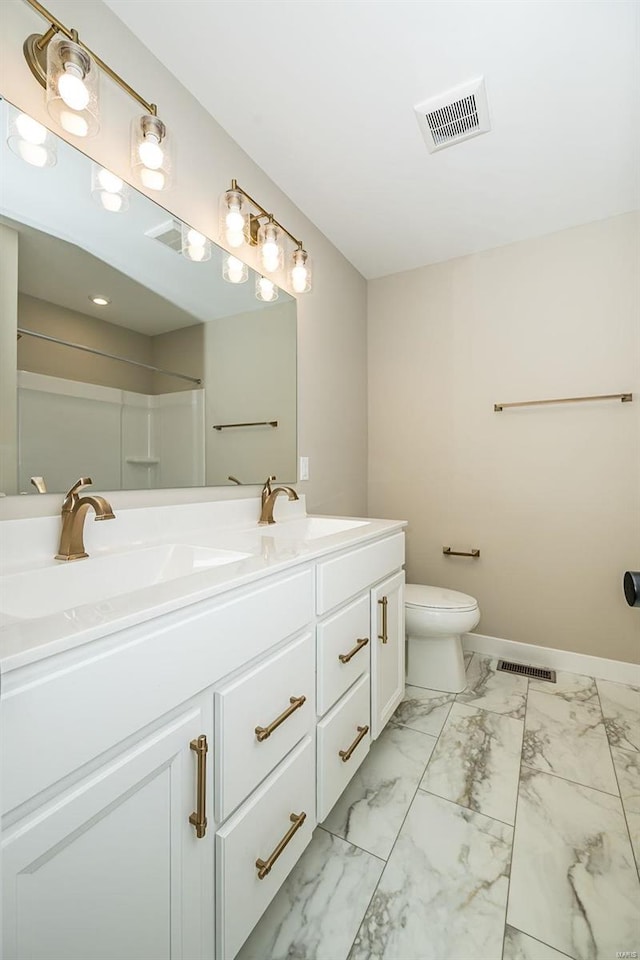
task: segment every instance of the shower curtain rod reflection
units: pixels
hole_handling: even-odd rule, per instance
[[[150,371],[198,384],[202,383],[201,379],[173,371],[167,370],[145,363],[105,352],[98,349],[75,343],[23,328],[17,327],[18,334],[32,337],[85,352],[105,358],[125,363],[146,369]]]

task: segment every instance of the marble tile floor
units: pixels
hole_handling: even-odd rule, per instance
[[[240,960],[599,960],[640,954],[640,689],[558,671],[556,685],[496,672],[496,661],[476,653],[467,659],[467,689],[456,696],[407,686],[405,699],[355,776],[238,955]]]

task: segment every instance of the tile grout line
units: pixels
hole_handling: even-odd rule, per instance
[[[525,696],[525,709],[523,719],[522,738],[520,754],[520,760],[517,786],[512,839],[508,881],[507,886],[507,894],[505,904],[501,959],[504,955],[506,939],[506,931],[508,920],[508,916],[511,880],[514,861],[515,849],[515,841],[517,820],[518,806],[520,795],[520,790],[522,779],[524,740],[526,729],[526,717],[528,705],[528,700],[530,681],[527,677],[527,684]]]
[[[509,829],[514,830],[514,823],[509,823],[506,821],[486,813],[483,811],[460,803],[448,797],[444,797],[430,789],[423,788],[419,786],[417,792],[423,793],[453,804],[460,809],[482,816],[508,827]]]
[[[567,958],[567,960],[575,960],[575,958],[569,957],[571,956],[559,950],[546,942],[541,940],[537,937],[533,937],[532,935],[525,932],[516,927],[512,927],[512,929],[533,940],[538,943],[547,947],[562,956]]]
[[[596,680],[594,679],[596,688],[598,701],[602,715],[604,728],[615,777],[619,793],[619,797],[631,849],[631,853],[636,866],[636,870],[640,880],[640,864],[636,858],[636,853],[633,842],[625,805],[622,795],[618,774],[613,754],[612,746],[604,719],[604,712],[601,701],[599,688]]]
[[[559,774],[533,767],[526,763],[521,764],[525,769],[530,770],[534,773],[550,776],[556,779],[560,779],[565,782],[573,784],[588,790],[592,790],[606,796],[621,800],[620,794],[610,793],[599,788],[573,780],[567,777],[564,777]]]
[[[386,865],[386,860],[378,855],[363,847],[334,833],[320,823],[317,823],[317,828],[322,830],[334,839],[340,840],[350,846],[372,857]]]
[[[441,735],[450,713],[455,700],[452,700],[449,705],[449,709],[443,723],[434,745],[430,754],[429,759],[425,765],[404,817],[397,832],[396,837],[390,850],[383,869],[360,921],[356,934],[347,954],[348,959],[354,947],[364,920],[374,899],[387,866],[395,848],[396,844],[419,790],[419,786],[423,779],[429,764],[437,747]],[[422,734],[426,736],[432,735]]]

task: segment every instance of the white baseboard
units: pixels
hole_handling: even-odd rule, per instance
[[[463,634],[463,649],[494,657],[498,657],[515,661],[589,676],[605,680],[640,686],[640,664],[636,664],[535,645],[472,633]]]

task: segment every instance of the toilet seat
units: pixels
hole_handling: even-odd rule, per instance
[[[418,584],[406,584],[404,598],[405,605],[409,607],[429,609],[436,611],[450,611],[463,612],[476,610],[478,606],[477,600],[471,596],[449,589]]]

